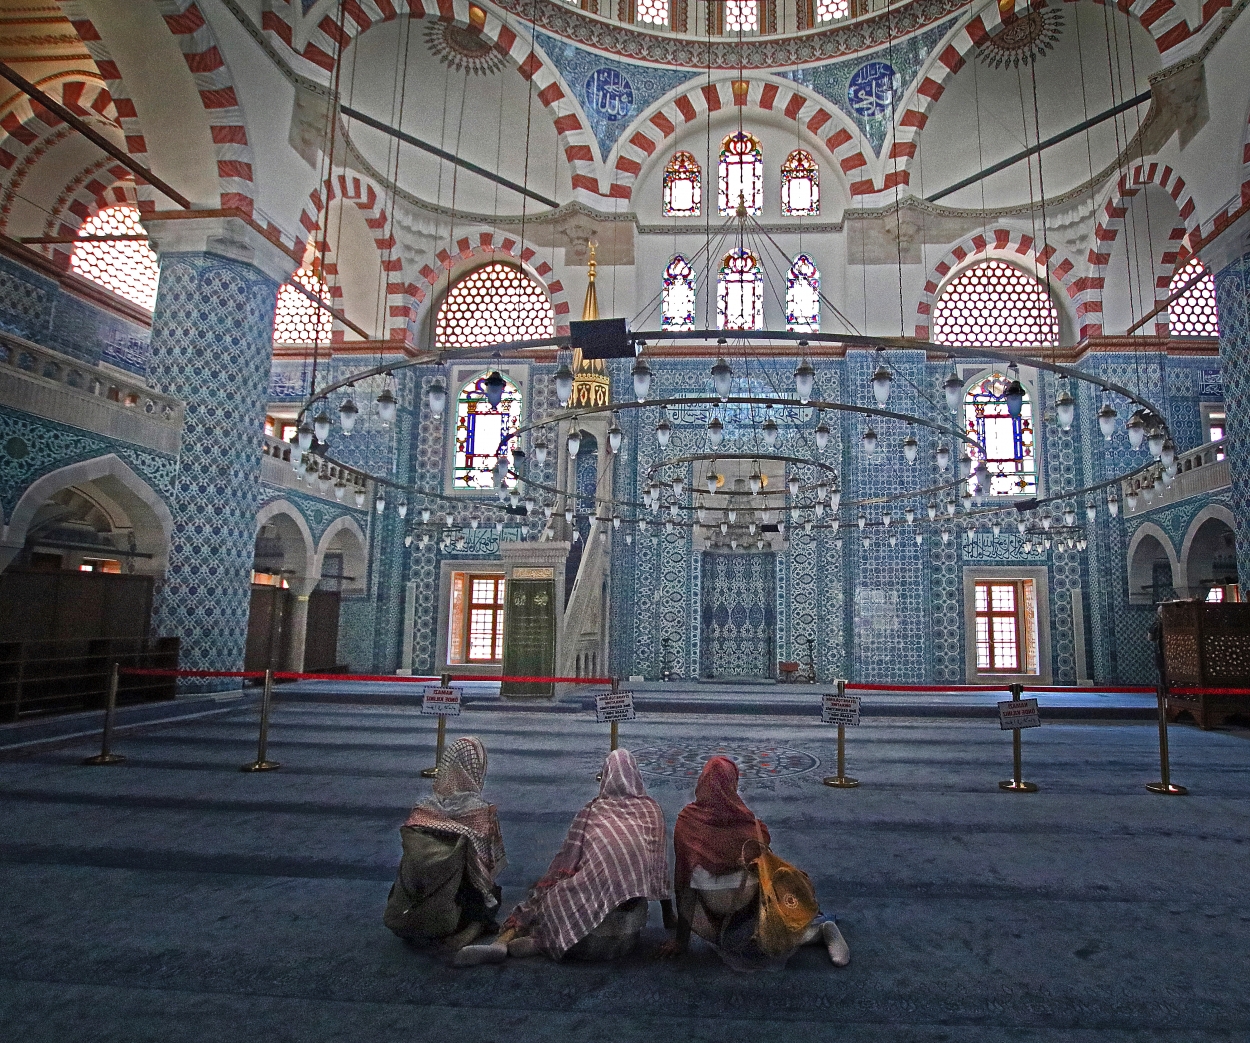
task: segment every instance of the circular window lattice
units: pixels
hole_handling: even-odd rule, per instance
[[[1034,11],[1006,22],[1000,30],[985,41],[978,50],[978,58],[984,64],[992,68],[1017,67],[1034,63],[1055,47],[1064,26],[1063,14],[1060,10],[1048,8],[1040,11]]]
[[[1048,346],[1056,344],[1058,337],[1058,313],[1045,288],[1033,277],[1006,262],[990,260],[966,269],[954,278],[943,291],[934,306],[931,319],[931,341],[944,344],[1019,347]]]
[[[509,341],[539,339],[554,336],[554,319],[552,306],[545,292],[515,265],[495,262],[476,270],[453,286],[439,310],[436,325],[436,343],[441,347],[481,347]]]
[[[275,314],[274,342],[285,344],[300,344],[329,343],[332,337],[333,317],[329,311],[320,307],[292,285],[286,284],[279,289]],[[290,283],[297,283],[319,299],[328,302],[330,297],[329,287],[322,278],[307,268],[300,268],[291,278]]]
[[[697,779],[707,761],[714,756],[724,756],[736,762],[742,779],[772,779],[809,772],[820,763],[812,754],[771,743],[744,743],[717,744],[669,744],[633,751],[640,770],[649,775],[674,778]]]
[[[149,310],[154,307],[159,276],[158,258],[145,241],[135,240],[76,242],[69,262],[74,271]],[[80,237],[102,236],[146,235],[139,221],[140,215],[137,207],[121,205],[105,208],[84,222],[78,233]]]
[[[1174,336],[1219,337],[1218,313],[1213,276],[1195,256],[1172,277],[1169,287],[1169,295],[1177,292],[1202,272],[1206,274],[1182,296],[1169,305],[1168,313],[1170,334]]]
[[[437,22],[426,26],[425,41],[432,54],[450,68],[460,72],[467,72],[479,75],[490,75],[502,70],[507,59],[479,34],[448,22]]]

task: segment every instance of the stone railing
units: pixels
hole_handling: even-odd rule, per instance
[[[103,366],[91,364],[0,331],[0,405],[116,439],[170,454],[178,454],[185,410],[181,401],[147,388],[141,378],[124,375]]]
[[[1138,484],[1137,480],[1121,483],[1121,500],[1126,516],[1133,517],[1173,504],[1192,496],[1219,491],[1230,486],[1229,467],[1224,448],[1225,444],[1223,439],[1198,447],[1177,456],[1177,473],[1170,486],[1166,487],[1156,479],[1149,502],[1139,487],[1135,509],[1129,509],[1127,497],[1132,487]]]
[[[294,445],[272,436],[262,434],[262,481],[270,485],[291,489],[353,507],[365,507],[371,501],[371,490],[367,474],[351,468],[328,464],[319,456],[310,452],[304,454]]]

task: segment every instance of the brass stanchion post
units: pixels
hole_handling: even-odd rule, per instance
[[[1189,792],[1186,787],[1173,784],[1170,778],[1170,759],[1168,741],[1168,725],[1166,713],[1167,685],[1166,680],[1162,674],[1157,688],[1158,710],[1158,725],[1161,775],[1160,781],[1146,784],[1146,788],[1152,792],[1167,795],[1185,795]]]
[[[420,773],[422,778],[436,778],[438,773],[438,765],[441,761],[445,744],[445,715],[439,713],[437,725],[435,762],[433,766],[423,769]],[[445,688],[450,687],[451,677],[450,673],[442,673],[440,680],[440,687]]]
[[[93,766],[112,764],[124,761],[126,757],[111,752],[110,748],[119,682],[119,664],[115,659],[111,666],[110,677],[103,726],[101,752],[97,755],[85,759],[82,764]]]
[[[836,788],[851,788],[856,787],[860,784],[858,779],[845,775],[845,725],[839,723],[837,737],[837,775],[823,778],[824,785]],[[838,680],[837,684],[839,697],[845,695],[846,680]]]
[[[1022,780],[1022,749],[1020,728],[1013,728],[1013,779],[998,782],[1001,790],[1017,792],[1036,792],[1039,786]],[[1022,701],[1023,685],[1016,683],[1009,686],[1013,701]]]
[[[267,737],[273,689],[273,672],[270,668],[265,670],[260,712],[260,723],[258,737],[257,757],[255,762],[243,765],[240,770],[244,772],[257,772],[273,770],[280,767],[280,763],[267,760]]]

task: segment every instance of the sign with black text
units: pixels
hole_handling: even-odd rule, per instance
[[[598,723],[607,723],[615,721],[631,721],[636,719],[632,690],[609,690],[596,694],[596,719]]]
[[[1039,727],[1041,723],[1039,715],[1037,698],[998,701],[1001,730],[1015,730],[1024,728]]]
[[[859,726],[860,720],[861,696],[849,695],[832,692],[823,694],[822,701],[822,723],[849,726]]]
[[[421,713],[426,715],[459,716],[461,712],[461,689],[448,687],[436,687],[424,689]]]

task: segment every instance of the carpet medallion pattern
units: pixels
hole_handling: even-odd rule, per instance
[[[806,773],[818,766],[819,760],[811,754],[771,742],[739,743],[728,744],[686,744],[674,743],[634,750],[634,755],[643,774],[675,778],[696,779],[707,760],[716,755],[727,756],[737,764],[743,779],[772,779]]]

